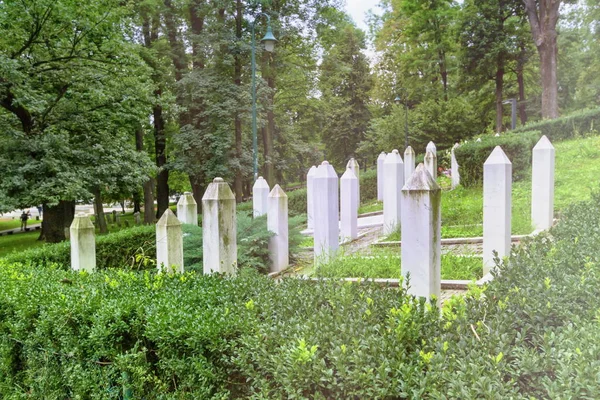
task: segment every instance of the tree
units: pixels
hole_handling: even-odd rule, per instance
[[[0,179],[0,199],[4,199],[3,208],[43,204],[44,218],[41,237],[52,243],[64,239],[64,229],[71,224],[76,200],[92,198],[98,186],[129,185],[131,190],[145,179],[149,170],[148,158],[135,151],[132,140],[133,127],[146,118],[144,112],[147,102],[147,70],[142,67],[135,48],[130,41],[128,10],[117,1],[89,1],[84,8],[73,2],[51,0],[39,0],[30,2],[3,2],[0,6],[0,110],[2,125],[0,132],[0,164],[4,167]]]

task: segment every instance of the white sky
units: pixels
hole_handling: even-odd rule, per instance
[[[346,9],[356,23],[358,27],[366,31],[367,31],[367,26],[365,22],[366,13],[369,9],[373,9],[376,13],[378,10],[376,6],[379,2],[379,0],[346,0]]]

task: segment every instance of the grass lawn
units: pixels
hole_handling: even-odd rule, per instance
[[[319,277],[338,278],[393,278],[398,279],[401,275],[400,265],[401,265],[400,253],[397,249],[393,250],[389,249],[378,249],[372,251],[369,255],[355,254],[345,256],[341,255],[331,262],[321,266],[314,270],[308,274]],[[463,280],[475,280],[481,278],[483,270],[483,265],[481,257],[468,257],[451,254],[443,254],[441,261],[441,273],[442,279]]]
[[[20,228],[21,223],[19,218],[12,219],[8,218],[4,218],[0,217],[0,231],[2,231],[16,228]],[[27,226],[30,226],[34,224],[40,223],[42,221],[38,221],[34,218],[32,219],[28,219]]]
[[[42,246],[45,243],[37,240],[40,233],[39,231],[32,231],[34,232],[29,232],[10,235],[0,237],[0,257],[6,256],[7,254],[24,250],[34,247]]]

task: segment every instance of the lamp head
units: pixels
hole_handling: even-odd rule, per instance
[[[401,95],[397,95],[394,100],[394,101],[396,104],[400,104],[402,100],[400,96]]]
[[[270,23],[267,27],[267,31],[265,35],[261,40],[262,44],[264,42],[265,50],[269,52],[273,52],[277,40],[273,34],[272,31]]]

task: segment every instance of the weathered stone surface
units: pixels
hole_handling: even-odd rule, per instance
[[[134,216],[134,220],[136,225],[140,225],[141,223],[141,216],[140,212],[136,212],[132,215]]]
[[[398,150],[394,149],[392,152],[387,154],[384,163],[384,177],[385,181],[384,188],[384,194],[383,215],[384,219],[383,230],[383,235],[388,235],[399,229],[401,221],[401,195],[400,191],[404,184],[404,165]]]
[[[437,158],[436,154],[430,151],[427,151],[427,152],[424,159],[424,165],[427,170],[433,178],[435,180],[437,180]]]
[[[268,199],[268,207],[267,220],[268,230],[275,234],[269,240],[269,257],[271,261],[270,272],[277,272],[286,269],[289,265],[289,236],[288,213],[288,197],[279,185],[275,185],[273,189],[269,194]]]
[[[260,175],[253,186],[253,215],[255,218],[259,216],[267,214],[268,208],[268,198],[270,190],[269,186],[266,180]]]
[[[452,148],[451,151],[451,188],[454,189],[460,185],[460,180],[459,165],[456,158],[455,154],[455,150],[460,146],[457,142]]]
[[[404,155],[404,177],[405,181],[408,181],[412,175],[415,170],[415,166],[416,158],[415,153],[412,147],[408,146],[405,150]]]
[[[340,182],[341,190],[340,188],[341,195],[340,199],[341,205],[341,236],[343,240],[352,240],[357,238],[358,234],[358,220],[357,205],[358,201],[357,196],[356,187],[358,183],[358,179],[352,170],[348,168],[341,178]]]
[[[159,220],[156,225],[156,240],[157,262],[157,267],[160,272],[175,273],[184,273],[183,252],[183,235],[180,221],[168,207]]]
[[[311,166],[307,175],[307,229],[314,229],[314,178],[316,174],[317,170],[317,166]]]
[[[531,216],[532,224],[536,230],[545,230],[550,228],[553,222],[554,208],[554,185],[555,163],[555,149],[549,140],[544,134],[533,149],[532,168],[532,201]]]
[[[315,264],[326,263],[335,256],[339,246],[339,206],[338,177],[333,167],[326,161],[325,161],[317,168],[317,172],[314,180],[314,205],[315,209],[314,242],[314,256]]]
[[[412,176],[406,183],[402,190],[402,225],[401,269],[403,276],[410,275],[410,284],[409,293],[429,298],[434,295],[439,298],[441,290],[441,189],[429,173],[423,164],[419,164]]]
[[[358,202],[357,203],[357,211],[360,205],[360,170],[359,163],[353,158],[351,158],[348,162],[346,167],[347,169],[351,169],[357,178],[357,185],[356,189]]]
[[[437,149],[435,144],[433,144],[435,143],[431,141],[427,144],[426,149],[426,153],[429,152],[433,153],[437,158]]]
[[[214,272],[235,275],[237,272],[237,254],[236,209],[235,197],[228,184],[221,178],[215,178],[208,187],[202,199],[203,211],[203,270],[205,274],[210,274]]]
[[[71,256],[71,268],[76,271],[83,270],[91,273],[95,271],[96,267],[95,228],[90,218],[86,214],[80,213],[75,216],[69,229]]]
[[[379,201],[383,201],[384,185],[384,175],[383,164],[386,156],[386,152],[381,152],[377,159],[377,200]]]
[[[189,224],[197,226],[198,222],[197,203],[193,196],[192,192],[185,192],[180,198],[177,204],[177,217],[179,221],[185,224]]]
[[[487,274],[494,265],[494,250],[501,258],[509,255],[511,240],[511,214],[512,164],[499,145],[497,145],[484,164],[483,195],[483,275]]]

